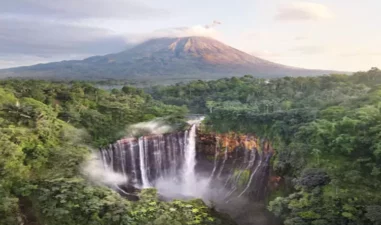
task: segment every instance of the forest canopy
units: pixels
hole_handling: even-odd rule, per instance
[[[316,77],[288,77],[268,80],[255,78],[249,75],[239,78],[235,77],[211,81],[196,81],[186,84],[179,84],[166,87],[154,87],[151,91],[153,97],[168,104],[187,105],[192,112],[209,114],[206,121],[208,130],[216,132],[230,132],[251,133],[271,141],[276,148],[277,153],[273,165],[274,175],[282,178],[282,184],[269,200],[269,210],[282,219],[285,225],[361,224],[381,224],[381,211],[376,212],[381,206],[381,125],[381,71],[375,67],[367,72],[358,72],[351,76],[338,74]]]
[[[91,150],[110,144],[124,136],[126,126],[160,117],[178,128],[184,127],[184,117],[188,112],[206,114],[205,126],[207,131],[224,133],[229,132],[254,134],[271,142],[277,151],[272,161],[273,175],[281,179],[279,187],[273,191],[267,202],[269,211],[283,220],[285,225],[314,225],[333,224],[354,225],[381,224],[381,71],[375,68],[367,72],[360,72],[350,76],[337,74],[317,77],[287,77],[268,80],[249,76],[228,78],[211,81],[193,81],[189,83],[155,87],[145,90],[130,86],[107,91],[85,82],[72,82],[68,83],[33,80],[4,80],[0,82],[0,225],[29,224],[69,225],[108,224],[234,224],[199,200],[160,202],[155,189],[148,189],[139,193],[140,200],[135,202],[127,200],[109,188],[95,184],[82,175],[81,166],[89,157]]]
[[[104,91],[84,82],[66,83],[57,83],[33,80],[8,80],[0,82],[0,225],[26,224],[73,225],[106,224],[110,225],[170,224],[231,224],[223,221],[200,200],[164,202],[159,200],[155,189],[143,190],[139,195],[140,200],[135,202],[129,201],[110,189],[87,180],[81,173],[81,165],[89,156],[92,148],[96,148],[113,142],[123,136],[127,125],[164,116],[167,122],[181,127],[188,108],[167,105],[155,100],[141,90],[134,87],[127,86],[120,90]]]

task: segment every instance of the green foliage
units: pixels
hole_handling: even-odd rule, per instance
[[[203,224],[208,225],[227,224],[216,218],[211,215],[211,210],[200,200],[164,202],[159,200],[155,189],[145,189],[139,194],[140,200],[136,202],[130,202],[108,188],[101,187],[88,184],[83,179],[58,179],[54,180],[46,180],[39,183],[39,188],[32,192],[32,197],[34,204],[38,209],[42,223],[46,224],[55,225],[105,224],[110,225],[134,225],[149,224],[154,225],[177,224],[181,225],[186,224]]]
[[[308,189],[312,189],[316,187],[323,186],[329,183],[330,181],[330,179],[328,175],[325,171],[321,169],[308,168],[304,170],[301,175],[297,182],[300,186],[305,188]]]
[[[258,136],[272,140],[277,153],[273,162],[274,172],[282,178],[287,186],[280,196],[269,202],[268,209],[283,220],[285,225],[319,225],[326,224],[357,225],[380,224],[381,180],[381,71],[375,68],[369,71],[357,73],[352,76],[336,75],[303,78],[257,79],[250,76],[212,81],[196,81],[164,87],[154,87],[151,91],[153,98],[140,89],[127,85],[120,90],[105,91],[83,82],[61,83],[27,80],[0,80],[0,225],[22,224],[23,218],[38,224],[82,225],[121,224],[137,225],[144,224],[230,224],[229,220],[221,219],[220,215],[199,200],[163,202],[158,200],[155,190],[150,189],[139,192],[140,200],[136,202],[127,201],[110,189],[94,185],[84,181],[79,172],[81,163],[87,158],[89,151],[87,145],[98,147],[112,142],[123,136],[125,126],[163,116],[169,123],[181,126],[188,107],[192,112],[209,114],[205,122],[207,129],[219,132],[234,131],[244,133],[254,133]],[[242,182],[248,179],[247,171],[235,171],[235,177],[239,175]]]
[[[187,108],[168,105],[162,103],[154,100],[142,90],[131,86],[126,86],[120,91],[108,92],[97,88],[87,83],[81,82],[75,82],[71,84],[46,82],[47,81],[23,80],[8,80],[0,82],[0,95],[4,90],[8,90],[6,95],[0,98],[0,104],[3,100],[14,104],[4,104],[7,109],[7,116],[20,123],[31,123],[31,118],[36,122],[43,118],[59,119],[76,127],[86,129],[90,136],[89,144],[97,146],[106,145],[115,141],[123,136],[123,131],[127,125],[149,120],[158,117],[170,117],[171,122],[178,124],[187,112]],[[21,99],[19,108],[15,103],[17,99],[12,99],[13,95]]]
[[[379,80],[380,70],[373,70],[366,73],[358,73],[352,76],[340,75],[335,75],[316,77],[301,77],[293,78],[287,77],[268,80],[255,78],[251,76],[237,77],[220,79],[215,81],[194,81],[184,84],[179,84],[163,87],[153,87],[152,94],[154,98],[162,100],[163,102],[178,105],[182,105],[186,104],[192,112],[201,113],[211,113],[215,109],[220,107],[239,108],[246,108],[257,113],[270,113],[278,111],[285,111],[300,108],[326,106],[347,100],[355,96],[359,96],[367,92],[370,87],[374,87]],[[375,80],[374,84],[368,81]]]
[[[381,224],[381,206],[379,205],[371,205],[366,207],[366,212],[365,216],[371,221],[375,224],[377,225]]]
[[[55,180],[45,180],[39,182],[39,188],[34,191],[31,196],[34,206],[38,211],[40,222],[44,224],[58,225],[91,224],[97,225],[102,224],[116,225],[123,224],[131,224],[132,219],[129,214],[131,203],[125,200],[116,193],[109,189],[101,187],[92,186],[77,178],[71,179],[64,179],[60,178]]]
[[[164,102],[180,105],[186,104],[193,112],[209,114],[205,121],[211,131],[251,133],[270,140],[276,149],[276,157],[273,161],[274,171],[283,178],[285,184],[283,196],[275,199],[269,203],[269,210],[283,219],[285,225],[348,224],[380,224],[374,206],[381,203],[381,141],[381,71],[373,67],[370,71],[356,73],[352,76],[342,75],[334,75],[315,77],[282,78],[267,80],[254,78],[250,76],[212,81],[196,81],[184,84],[153,88],[153,97]]]
[[[184,203],[179,200],[179,204],[191,205],[193,207],[177,206],[172,203],[159,203],[156,194],[148,198],[148,206],[142,193],[142,201],[132,203],[123,198],[115,192],[107,188],[91,185],[81,178],[81,165],[87,158],[90,152],[88,145],[96,147],[110,143],[122,136],[126,127],[130,124],[164,116],[167,122],[174,124],[182,124],[183,116],[187,111],[186,107],[169,106],[154,100],[140,89],[127,87],[120,91],[107,92],[85,83],[78,82],[70,84],[25,80],[0,81],[0,225],[32,224],[87,225],[118,225],[165,224],[163,216],[161,222],[155,222],[156,218],[166,215],[171,218],[174,224],[218,224],[215,218],[204,204],[194,202]],[[149,210],[154,207],[152,214],[133,214],[137,209]],[[157,201],[160,207],[151,205],[153,201]],[[172,207],[176,208],[176,213],[168,209]]]
[[[187,224],[191,225],[194,224],[211,224],[230,224],[230,221],[223,221],[219,219],[212,216],[212,212],[202,201],[198,199],[187,201],[183,201],[175,200],[171,202],[165,202],[159,201],[157,197],[156,190],[152,189],[144,189],[140,194],[140,198],[139,204],[134,204],[132,213],[133,217],[139,220],[139,224],[152,224],[157,225],[176,224],[180,225]]]
[[[17,198],[10,195],[7,189],[5,189],[0,183],[0,216],[1,214],[0,221],[0,225],[9,225],[18,224],[19,220],[18,221],[19,213],[18,200]]]
[[[238,179],[238,186],[242,188],[243,187],[246,185],[249,180],[250,176],[250,170],[240,170],[238,169],[234,171],[233,176],[234,179]]]

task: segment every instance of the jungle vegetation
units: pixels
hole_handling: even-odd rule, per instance
[[[268,209],[283,220],[285,225],[324,225],[328,224],[351,225],[381,224],[381,76],[381,71],[375,67],[369,71],[356,73],[350,76],[338,74],[316,77],[287,77],[268,80],[255,78],[249,75],[239,78],[235,77],[211,81],[196,81],[185,84],[179,84],[165,87],[157,86],[150,90],[153,97],[167,104],[186,106],[193,112],[208,114],[206,122],[208,129],[217,132],[229,132],[250,133],[269,140],[274,144],[277,153],[273,162],[273,175],[281,177],[281,184],[269,199]]]
[[[140,201],[129,201],[108,187],[101,186],[87,179],[81,172],[81,165],[89,157],[91,150],[113,142],[123,136],[123,132],[127,125],[163,116],[171,124],[182,124],[182,120],[187,112],[186,107],[166,105],[153,99],[141,90],[128,85],[119,90],[105,91],[83,82],[66,83],[30,80],[5,80],[0,82],[0,225],[25,224],[32,225],[103,225],[178,224],[230,224],[230,222],[222,221],[217,214],[200,200],[163,202],[159,200],[155,189],[147,189],[139,193]]]
[[[97,185],[84,177],[81,172],[81,166],[89,157],[91,150],[111,143],[123,136],[127,125],[163,117],[170,123],[182,127],[184,117],[188,112],[206,114],[205,126],[212,132],[225,132],[251,133],[271,141],[277,152],[273,160],[273,175],[281,177],[280,185],[274,190],[268,200],[268,209],[284,221],[284,225],[321,225],[325,224],[352,225],[381,225],[381,71],[374,67],[370,71],[356,73],[350,76],[337,74],[317,77],[287,77],[268,80],[250,76],[227,78],[211,81],[195,81],[168,86],[158,86],[145,90],[126,85],[122,89],[102,90],[87,82],[72,82],[68,83],[33,80],[0,80],[0,225],[27,224],[48,225],[177,224],[230,224],[229,220],[224,219],[200,200],[160,202],[154,189],[148,189],[141,192],[139,201],[129,201],[109,188]]]

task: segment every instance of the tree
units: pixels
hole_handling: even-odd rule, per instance
[[[217,104],[217,103],[213,101],[206,101],[206,105],[209,110],[210,113],[213,113],[213,108],[218,105]]]
[[[366,208],[366,212],[365,216],[376,225],[380,225],[381,223],[381,206],[379,205],[374,205],[370,206],[367,206]]]
[[[323,186],[329,183],[330,181],[330,179],[328,175],[323,169],[315,168],[308,168],[303,171],[301,176],[298,181],[298,184],[303,187],[308,189],[312,189],[316,187]]]

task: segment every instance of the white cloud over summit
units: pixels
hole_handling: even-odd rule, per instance
[[[0,0],[0,68],[34,64],[67,59],[82,59],[88,56],[112,53],[124,50],[126,45],[138,43],[151,38],[166,37],[202,36],[214,38],[239,49],[278,63],[309,68],[349,70],[367,69],[373,66],[381,67],[380,42],[381,1],[369,0],[360,1],[356,0],[345,1],[341,0],[244,0],[237,1],[225,0],[159,0]]]
[[[121,51],[132,44],[156,37],[177,37],[199,35],[211,37],[216,37],[215,27],[221,23],[216,21],[204,26],[203,25],[177,28],[163,29],[152,32],[138,32],[136,23],[142,22],[149,24],[158,19],[162,20],[170,18],[171,13],[167,10],[161,8],[161,4],[155,4],[150,0],[0,0],[0,68],[6,68],[16,66],[33,64],[66,59],[81,59],[94,55],[102,55]],[[116,25],[116,29],[108,24]],[[129,24],[133,24],[133,28],[130,28]]]
[[[130,42],[137,43],[150,39],[154,38],[167,37],[180,37],[199,36],[208,37],[216,39],[221,39],[222,35],[216,28],[216,26],[223,24],[218,21],[214,20],[211,24],[203,25],[196,25],[187,27],[183,27],[171,28],[161,29],[151,32],[139,34],[127,34],[126,37]]]
[[[214,38],[218,38],[220,34],[217,29],[213,26],[207,25],[197,25],[193,26],[187,27],[174,28],[164,29],[153,32],[164,36],[177,37],[198,36],[202,36]]]

